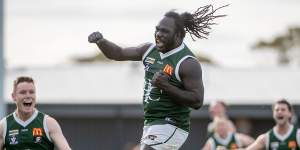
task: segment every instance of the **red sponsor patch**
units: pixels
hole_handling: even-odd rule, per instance
[[[163,72],[165,72],[167,74],[171,76],[173,74],[173,70],[174,70],[172,66],[168,64],[164,67]]]

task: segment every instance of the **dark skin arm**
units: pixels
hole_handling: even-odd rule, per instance
[[[98,32],[93,32],[93,33],[89,35],[88,40],[91,43],[95,43],[98,47],[103,53],[107,58],[118,61],[130,60],[134,61],[138,61],[142,60],[142,57],[143,55],[150,46],[150,43],[146,43],[136,47],[129,47],[123,48],[112,42],[104,38],[103,37],[101,33],[97,31]]]
[[[179,71],[179,75],[181,78],[184,88],[183,90],[173,85],[168,82],[168,78],[169,78],[167,74],[162,72],[157,72],[154,76],[151,82],[152,84],[166,92],[172,97],[174,97],[172,100],[176,103],[196,109],[198,109],[203,105],[204,89],[202,79],[202,70],[200,65],[198,61],[192,58],[187,58],[189,59],[184,60],[180,66]]]

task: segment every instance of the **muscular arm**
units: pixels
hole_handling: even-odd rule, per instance
[[[193,58],[189,58],[182,62],[180,66],[179,71],[179,76],[180,76],[184,86],[184,89],[181,89],[173,85],[166,81],[165,77],[162,77],[166,75],[157,75],[156,73],[156,76],[152,82],[152,84],[166,92],[171,96],[175,98],[171,99],[176,103],[196,109],[198,109],[203,105],[204,89],[202,79],[202,70],[200,65],[198,61]]]
[[[264,149],[266,144],[265,145],[266,141],[266,137],[267,138],[266,134],[263,134],[259,136],[254,142],[255,143],[253,143],[244,150],[262,150]]]
[[[61,128],[58,123],[54,118],[48,116],[46,121],[49,131],[49,135],[55,146],[58,150],[71,150],[71,148],[70,148],[68,143],[62,132]]]
[[[98,47],[103,53],[107,58],[114,60],[120,61],[129,60],[138,61],[142,60],[142,57],[145,52],[150,46],[151,45],[150,43],[146,43],[136,47],[131,47],[123,48],[112,42],[102,37],[102,34],[99,32],[94,32],[88,38],[90,43],[95,43]]]

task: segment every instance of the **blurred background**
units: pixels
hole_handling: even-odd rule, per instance
[[[106,38],[123,46],[133,46],[148,42],[154,42],[154,28],[167,10],[175,9],[179,12],[194,12],[198,7],[213,4],[215,8],[228,4],[229,6],[219,10],[216,14],[225,14],[229,16],[215,20],[218,25],[213,26],[209,38],[193,41],[187,33],[185,42],[194,52],[200,60],[202,65],[205,90],[205,104],[200,110],[192,111],[192,123],[190,135],[182,150],[194,150],[201,149],[206,139],[207,124],[210,120],[208,112],[208,104],[212,101],[220,99],[225,101],[228,105],[228,114],[237,127],[238,131],[249,134],[254,137],[270,129],[274,124],[272,117],[271,104],[281,98],[287,98],[294,106],[296,116],[300,114],[300,0],[200,0],[133,0],[129,1],[111,0],[0,0],[1,10],[0,75],[1,117],[12,112],[16,108],[10,97],[13,81],[17,76],[24,75],[32,76],[36,81],[38,101],[38,109],[56,118],[62,126],[64,133],[73,149],[104,150],[129,150],[131,146],[138,143],[142,134],[143,120],[142,100],[143,84],[143,66],[138,62],[114,62],[104,58],[95,45],[88,43],[87,36],[94,31],[100,31]]]

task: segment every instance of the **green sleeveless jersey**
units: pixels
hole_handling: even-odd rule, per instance
[[[237,139],[235,134],[233,133],[232,133],[228,135],[226,139],[224,139],[220,138],[217,134],[213,134],[211,137],[212,147],[212,149],[216,149],[218,145],[219,146],[223,146],[227,148],[225,149],[231,150],[235,150],[239,148],[242,148],[241,145],[240,141]]]
[[[173,85],[179,88],[184,89],[183,85],[179,76],[179,66],[185,59],[190,57],[194,57],[193,53],[183,44],[182,45],[164,54],[159,52],[154,45],[150,46],[150,47],[145,53],[143,57],[143,61],[145,73],[144,91],[143,100],[145,125],[162,124],[170,123],[186,131],[189,131],[190,121],[190,110],[188,107],[174,103],[172,99],[168,94],[154,86],[150,82],[152,79],[154,74],[159,71],[163,71],[170,76],[169,82]]]
[[[277,133],[274,129],[274,128],[269,131],[268,130],[267,137],[267,144],[266,149],[269,150],[299,150],[299,145],[300,135],[299,135],[300,133],[297,128],[292,125],[291,125],[289,130],[286,135],[282,136]]]
[[[45,116],[46,115],[36,110],[32,116],[26,121],[25,122],[17,118],[16,114],[14,113],[11,114],[6,117],[6,123],[5,138],[4,148],[6,148],[6,150],[52,150],[54,149],[54,145],[49,139],[48,128],[46,127],[45,129],[45,119],[44,121]]]

